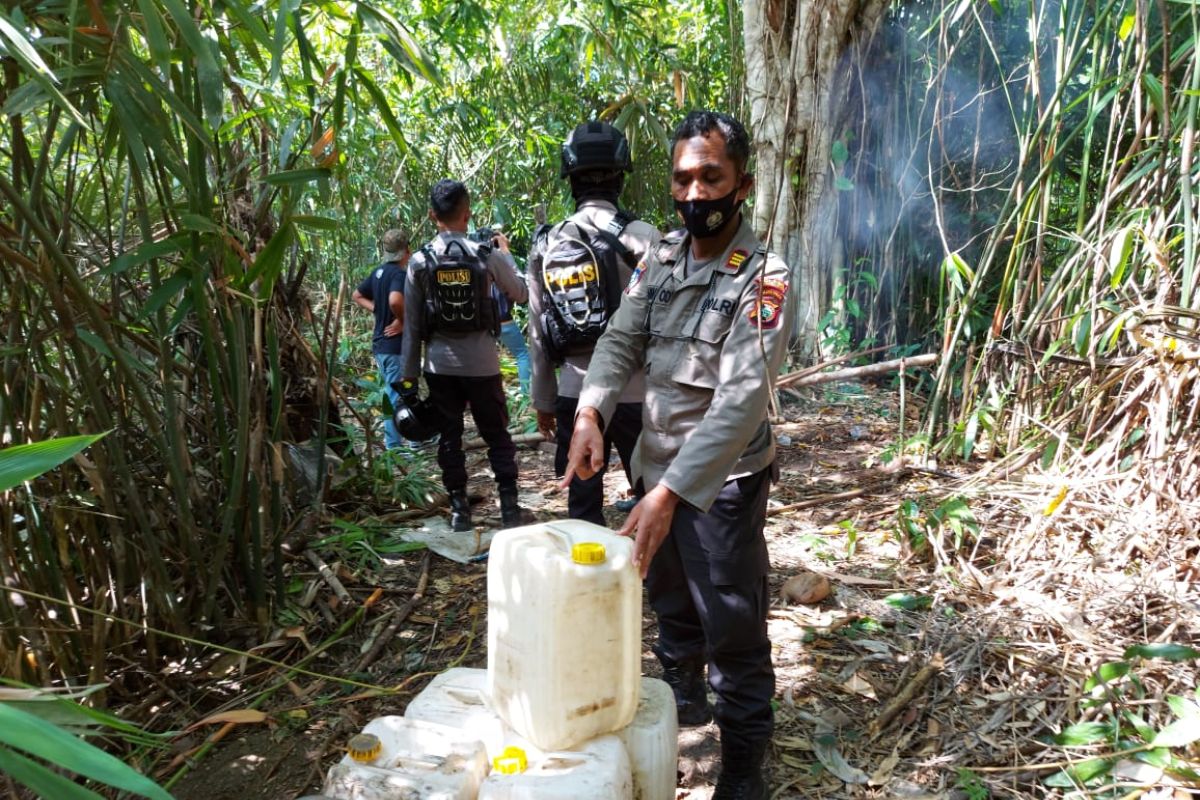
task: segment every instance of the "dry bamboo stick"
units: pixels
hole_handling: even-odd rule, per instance
[[[900,369],[902,365],[907,368],[929,366],[935,363],[940,356],[936,352],[911,357],[886,361],[868,365],[814,374],[809,370],[784,376],[777,382],[777,388],[793,388],[843,380],[849,380],[883,374]]]
[[[380,634],[355,666],[354,672],[361,673],[374,662],[384,647],[398,631],[400,627],[423,598],[428,584],[430,561],[430,552],[426,551],[422,560],[421,571],[417,586],[411,597],[398,611],[388,625]]]
[[[351,597],[341,582],[333,573],[330,567],[312,550],[305,550],[304,555],[313,565],[318,571],[321,577],[330,587],[333,590],[339,601],[345,603],[349,603],[353,602]]]
[[[902,709],[908,705],[932,678],[944,669],[944,659],[941,653],[935,653],[929,662],[923,666],[918,672],[892,699],[887,702],[876,718],[871,723],[868,729],[869,735],[873,737],[878,736],[882,730]]]

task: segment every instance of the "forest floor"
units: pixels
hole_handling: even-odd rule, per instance
[[[781,481],[773,488],[766,534],[772,558],[770,629],[777,683],[777,725],[770,756],[773,798],[826,797],[964,798],[1045,796],[1070,768],[1107,744],[1102,735],[1066,754],[1047,739],[1078,720],[1098,717],[1097,706],[1089,711],[1084,683],[1102,663],[1119,663],[1129,643],[1197,640],[1200,610],[1192,574],[1158,556],[1144,541],[1104,547],[1055,522],[1064,494],[1055,484],[974,481],[965,469],[895,468],[899,417],[894,392],[846,383],[785,406],[778,426]],[[323,776],[352,735],[374,716],[400,713],[433,676],[450,666],[481,667],[486,664],[486,563],[462,564],[417,552],[375,560],[364,549],[320,550],[357,605],[378,598],[348,635],[333,636],[350,614],[307,563],[299,562],[292,580],[305,582],[308,605],[293,608],[295,625],[281,629],[259,652],[292,664],[333,638],[335,642],[305,663],[306,669],[397,689],[389,695],[295,674],[264,708],[266,716],[196,729],[177,743],[181,754],[196,748],[217,728],[224,736],[172,790],[182,800],[289,798],[318,793]],[[681,730],[679,799],[707,800],[716,777],[717,732],[711,725]],[[279,674],[227,661],[204,701],[191,704],[196,715],[245,708]],[[565,515],[565,496],[556,490],[551,454],[522,447],[520,458],[523,503],[541,520]],[[1147,698],[1191,690],[1196,675],[1187,664],[1134,664]],[[355,672],[364,647],[416,592],[426,569],[425,590],[390,643],[365,671]],[[1106,764],[1127,785],[1172,787],[1159,770],[1119,751]],[[483,450],[469,455],[477,519],[497,504]],[[831,590],[819,603],[793,603],[780,594],[785,580],[801,574]],[[368,529],[394,529],[401,515],[363,503],[353,523]],[[660,673],[650,647],[656,628],[647,609],[643,672]],[[610,526],[618,528],[625,516],[609,505]],[[610,477],[609,503],[625,488]]]

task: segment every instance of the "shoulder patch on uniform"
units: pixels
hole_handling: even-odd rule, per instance
[[[735,271],[739,270],[749,257],[750,255],[749,251],[744,249],[735,249],[730,254],[725,266]]]
[[[640,260],[637,264],[631,275],[628,283],[624,290],[624,293],[628,294],[641,280],[646,269],[646,265],[644,260]]]
[[[384,269],[381,267],[379,268],[378,268],[375,274],[376,279],[380,279],[384,273]]]
[[[789,286],[787,280],[767,278],[760,278],[755,280],[755,302],[751,307],[748,313],[748,320],[754,325],[764,330],[769,330],[777,327],[782,316],[782,310]]]

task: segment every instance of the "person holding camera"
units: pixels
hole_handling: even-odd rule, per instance
[[[561,148],[561,177],[568,180],[576,206],[575,213],[557,225],[540,228],[531,249],[527,276],[530,300],[531,400],[537,412],[539,432],[556,440],[555,469],[560,478],[564,474],[580,390],[596,343],[619,304],[636,266],[661,236],[658,230],[617,207],[626,172],[632,168],[628,142],[620,130],[604,122],[588,122],[574,129]],[[642,428],[642,401],[646,386],[642,374],[632,374],[622,393],[604,436],[604,464],[615,444],[628,476],[633,450]],[[568,516],[603,525],[603,465],[594,476],[573,479],[568,488]]]
[[[469,192],[462,182],[444,179],[433,186],[430,195],[430,217],[439,231],[434,239],[411,257],[405,292],[402,401],[411,406],[418,403],[417,381],[423,370],[431,403],[441,410],[446,420],[438,444],[437,459],[450,502],[452,530],[466,532],[473,528],[467,492],[466,458],[462,445],[465,409],[469,406],[479,434],[487,444],[489,460],[498,488],[503,526],[519,525],[523,515],[518,502],[516,448],[507,429],[509,418],[501,380],[496,340],[501,325],[492,287],[496,287],[512,302],[526,302],[529,291],[515,267],[504,233],[495,233],[490,243],[476,243],[466,235],[471,213]]]

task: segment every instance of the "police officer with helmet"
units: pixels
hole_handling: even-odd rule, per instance
[[[538,428],[546,437],[556,437],[555,470],[560,477],[564,474],[579,394],[595,342],[617,307],[636,265],[662,236],[654,227],[631,216],[617,205],[626,174],[632,167],[628,142],[622,132],[607,123],[591,121],[575,128],[561,147],[561,177],[568,180],[576,207],[575,213],[559,224],[541,229],[533,244],[528,261],[532,382],[531,401],[537,412]],[[623,388],[604,437],[605,464],[614,444],[627,472],[641,425],[644,378],[637,372]],[[603,467],[587,480],[577,476],[570,483],[568,490],[568,516],[603,525]]]
[[[774,441],[767,417],[772,384],[787,350],[790,293],[788,265],[764,248],[740,210],[754,183],[747,169],[751,146],[743,125],[727,114],[704,111],[690,113],[675,130],[672,141],[672,196],[686,229],[666,236],[636,269],[620,306],[594,351],[580,396],[566,478],[591,475],[603,465],[603,439],[629,376],[643,371],[646,377],[643,430],[632,460],[638,488],[643,494],[621,532],[635,537],[634,553],[660,626],[655,648],[682,714],[708,707],[703,680],[706,665],[721,739],[722,771],[713,797],[717,800],[759,800],[768,796],[761,767],[773,727],[774,675],[767,629],[769,563],[764,531],[769,484],[776,477]]]
[[[405,290],[404,363],[402,401],[408,407],[419,407],[417,382],[422,370],[430,393],[424,405],[439,408],[444,418],[436,455],[451,507],[451,529],[467,532],[473,528],[467,492],[466,458],[462,446],[465,410],[469,406],[477,428],[487,445],[489,461],[498,487],[502,520],[505,528],[520,523],[522,515],[518,502],[516,448],[507,429],[509,419],[501,378],[496,342],[500,319],[492,290],[495,285],[514,303],[524,303],[528,288],[517,271],[505,235],[497,232],[490,244],[473,242],[466,234],[471,214],[469,191],[461,182],[445,179],[435,184],[430,193],[430,216],[438,229],[437,237],[411,257]]]

